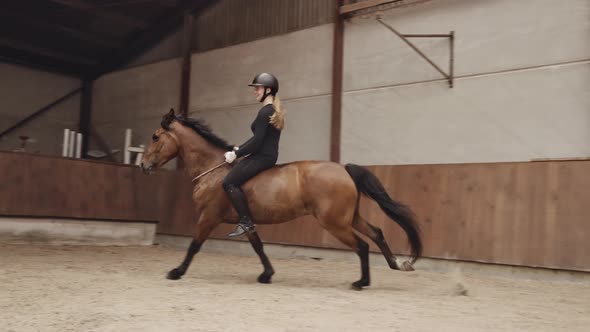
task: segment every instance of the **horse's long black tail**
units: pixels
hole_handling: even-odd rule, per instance
[[[389,195],[378,178],[366,168],[358,165],[349,163],[344,166],[354,181],[359,192],[372,198],[388,216],[396,222],[405,232],[409,241],[411,248],[412,264],[422,253],[422,242],[420,236],[420,229],[411,210],[405,205],[390,198]]]

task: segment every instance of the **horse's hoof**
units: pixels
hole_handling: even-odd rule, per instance
[[[270,284],[272,276],[275,273],[270,274],[262,273],[257,279],[259,283],[268,284]]]
[[[368,286],[371,284],[367,281],[360,280],[351,284],[351,288],[355,290],[359,290],[359,291],[363,289],[363,287]]]
[[[172,280],[178,280],[182,277],[182,273],[176,268],[168,272],[167,277],[167,279]]]
[[[412,265],[409,261],[405,261],[401,264],[400,269],[402,271],[413,271],[415,270]]]
[[[396,265],[398,270],[403,271],[414,271],[414,269],[411,262],[407,260],[402,262],[401,259],[397,258],[396,257],[395,264]]]

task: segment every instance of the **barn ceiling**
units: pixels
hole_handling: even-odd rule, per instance
[[[2,1],[0,5],[0,61],[19,64],[36,68],[89,79],[119,68],[146,50],[182,24],[184,14],[188,12],[197,13],[212,4],[215,0],[20,0],[18,1]]]

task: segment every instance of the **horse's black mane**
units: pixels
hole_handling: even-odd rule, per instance
[[[215,146],[225,150],[232,150],[234,146],[230,144],[225,140],[213,133],[209,126],[205,124],[202,120],[189,118],[184,118],[180,116],[176,115],[175,119],[183,125],[192,129],[207,141]],[[162,127],[168,131],[168,126],[164,123],[162,123]]]

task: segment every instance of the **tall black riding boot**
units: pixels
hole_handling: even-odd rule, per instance
[[[234,208],[237,212],[239,216],[239,222],[234,231],[228,234],[228,236],[232,237],[241,235],[247,232],[251,233],[255,231],[255,228],[252,221],[248,205],[247,200],[241,188],[231,185],[227,191],[229,195],[231,201]]]

